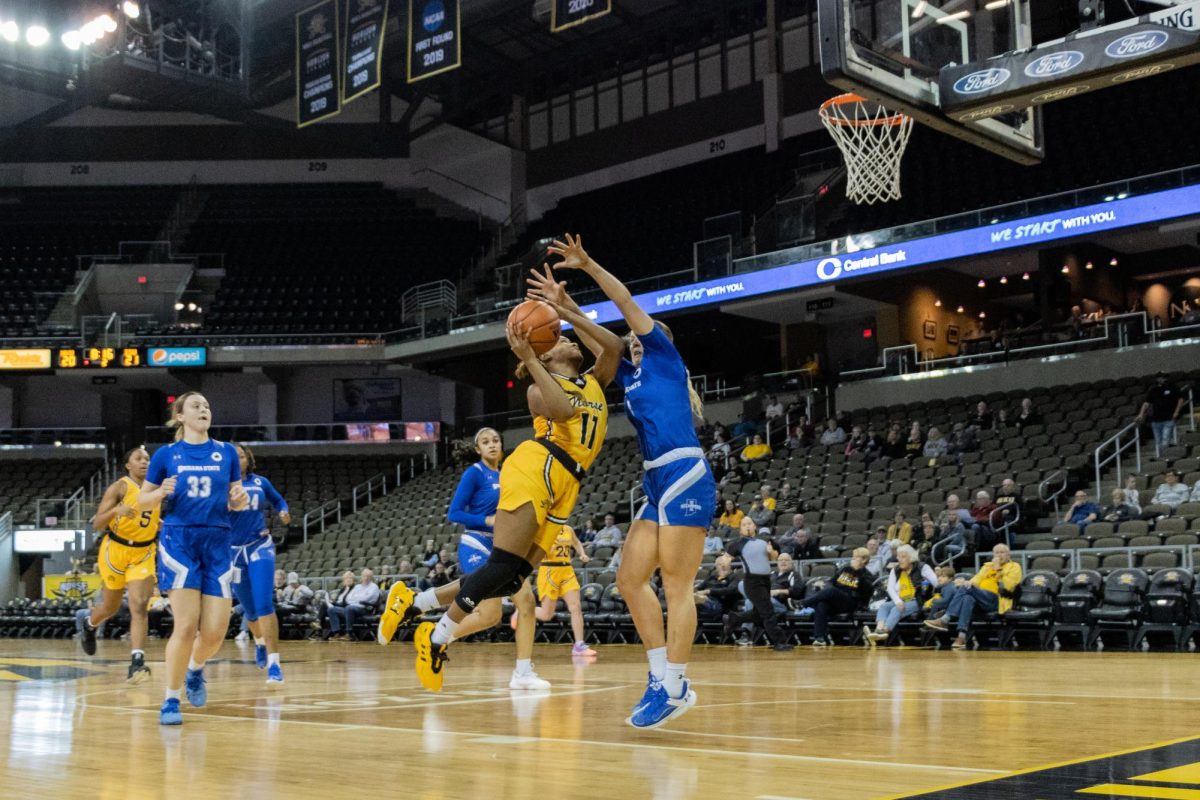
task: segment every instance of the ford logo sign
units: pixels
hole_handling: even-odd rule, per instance
[[[1114,58],[1128,58],[1141,56],[1157,50],[1164,46],[1169,40],[1169,34],[1164,31],[1149,31],[1126,35],[1112,42],[1104,49],[1107,56]]]
[[[1084,55],[1081,51],[1067,50],[1041,56],[1028,64],[1023,71],[1025,75],[1032,78],[1049,78],[1064,74],[1073,70],[1082,64],[1085,59]]]
[[[956,93],[968,95],[977,94],[993,89],[1007,82],[1011,75],[1009,70],[1001,68],[990,68],[968,74],[954,83],[953,89]]]

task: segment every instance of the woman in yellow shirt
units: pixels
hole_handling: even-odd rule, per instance
[[[741,521],[745,515],[744,512],[737,507],[733,500],[728,499],[724,501],[724,511],[718,521],[721,526],[727,526],[735,530],[739,528]]]
[[[888,542],[893,543],[893,547],[897,547],[897,539],[899,544],[910,544],[912,537],[912,524],[906,521],[906,516],[903,510],[897,509],[894,515],[894,519],[893,524],[889,526],[886,536]]]
[[[747,445],[743,450],[741,456],[742,460],[748,462],[765,459],[769,459],[772,455],[772,448],[767,444],[765,444],[761,435],[756,434],[753,438],[752,443]]]

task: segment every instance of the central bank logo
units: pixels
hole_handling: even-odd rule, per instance
[[[1111,42],[1105,49],[1105,54],[1113,58],[1128,58],[1140,56],[1156,51],[1165,45],[1169,39],[1169,33],[1162,31],[1147,31],[1127,35]]]
[[[968,74],[954,83],[953,89],[956,93],[968,95],[978,94],[999,87],[1009,80],[1012,74],[1009,70],[1001,68],[989,68]]]
[[[840,258],[835,257],[831,257],[821,260],[817,265],[816,270],[818,278],[825,280],[832,280],[838,277],[842,274],[842,262]]]
[[[1042,56],[1029,63],[1023,71],[1026,76],[1034,78],[1049,78],[1064,74],[1073,70],[1082,64],[1085,58],[1083,52],[1072,50],[1068,50]]]
[[[440,0],[433,0],[425,4],[422,14],[422,23],[425,30],[431,33],[439,29],[445,21],[446,17],[444,3]]]

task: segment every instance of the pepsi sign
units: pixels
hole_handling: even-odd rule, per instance
[[[206,365],[206,349],[202,347],[191,347],[187,348],[173,347],[165,347],[161,348],[148,348],[147,353],[148,357],[147,361],[149,366],[156,367],[201,367]]]

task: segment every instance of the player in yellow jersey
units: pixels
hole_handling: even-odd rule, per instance
[[[528,407],[534,418],[535,438],[521,443],[505,461],[500,474],[500,498],[495,518],[493,551],[485,564],[461,580],[448,584],[416,604],[412,591],[398,588],[390,592],[386,612],[394,623],[404,622],[455,598],[438,623],[422,623],[413,636],[417,651],[416,671],[424,687],[439,692],[443,683],[446,650],[461,621],[486,599],[516,594],[547,552],[575,507],[581,482],[602,448],[609,416],[603,390],[612,382],[624,348],[621,338],[586,318],[547,265],[543,274],[534,270],[529,283],[539,298],[553,305],[561,318],[572,325],[581,342],[597,358],[593,368],[581,373],[584,356],[578,344],[565,337],[543,355],[536,355],[522,326],[509,326],[506,331],[510,347],[519,360],[517,375],[534,381],[527,391]],[[518,640],[518,671],[531,668],[528,655],[532,652],[532,639],[526,644]]]
[[[144,649],[148,626],[148,605],[156,586],[156,543],[160,522],[160,508],[140,511],[137,500],[151,459],[145,448],[137,447],[124,454],[127,474],[112,484],[105,492],[93,520],[95,529],[104,533],[97,561],[103,584],[101,604],[93,608],[83,628],[81,643],[86,654],[94,655],[96,651],[96,627],[119,610],[124,592],[129,594],[131,657],[127,681],[132,684],[141,683],[151,675],[144,662]]]
[[[570,615],[572,630],[574,636],[573,657],[594,657],[597,653],[585,644],[583,617],[580,599],[581,586],[572,565],[572,554],[578,556],[580,562],[586,565],[589,559],[571,526],[563,525],[549,552],[539,566],[537,588],[540,605],[536,612],[537,620],[544,622],[553,619],[558,599],[564,599]]]

